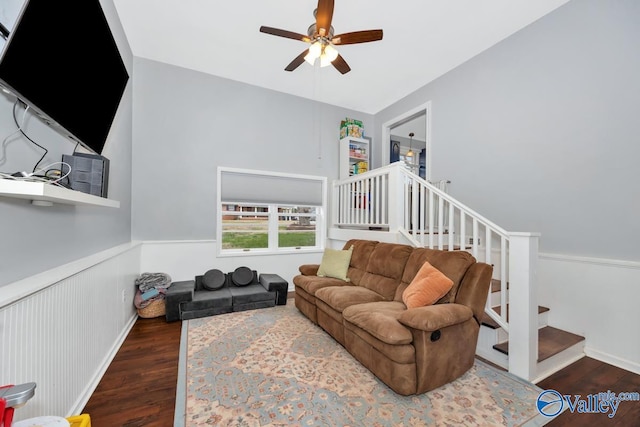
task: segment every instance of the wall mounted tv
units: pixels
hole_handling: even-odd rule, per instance
[[[36,111],[49,124],[93,152],[100,154],[103,148],[129,77],[100,4],[99,0],[53,1],[48,0],[26,0],[0,58],[0,84]]]

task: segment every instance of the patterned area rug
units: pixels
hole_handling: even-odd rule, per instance
[[[499,371],[480,361],[458,380],[430,392],[416,396],[400,396],[383,384],[325,332],[306,319],[289,300],[289,305],[220,315],[183,322],[179,376],[174,426],[394,426],[526,426],[542,425],[549,420],[536,410],[536,401],[541,389],[505,372]]]

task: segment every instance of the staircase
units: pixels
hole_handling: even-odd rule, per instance
[[[537,305],[536,271],[537,267],[539,234],[527,232],[509,232],[498,226],[436,187],[409,171],[401,161],[387,166],[334,182],[332,186],[332,210],[328,238],[347,241],[351,237],[410,244],[417,247],[425,247],[443,250],[464,250],[469,252],[479,261],[494,265],[494,277],[488,298],[477,347],[478,355],[529,381],[536,382],[584,356],[584,338],[552,327],[548,325],[548,309]]]
[[[538,334],[537,377],[530,381],[537,382],[547,377],[558,370],[567,366],[584,356],[584,337],[548,325],[549,308],[542,306],[538,306],[537,324]],[[509,341],[508,333],[495,321],[485,313],[481,326],[476,353],[481,357],[503,368],[508,369]],[[492,280],[489,298],[490,304],[498,313],[501,309],[499,303],[501,287],[501,282],[497,280]],[[509,316],[509,307],[507,303],[507,321]]]

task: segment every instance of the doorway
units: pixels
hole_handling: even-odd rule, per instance
[[[431,103],[430,101],[390,120],[382,125],[382,166],[387,165],[396,160],[404,160],[412,171],[428,181],[431,180]],[[410,150],[413,155],[407,156]],[[413,133],[412,137],[408,136]]]

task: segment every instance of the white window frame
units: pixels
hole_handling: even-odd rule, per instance
[[[216,220],[217,255],[222,257],[227,256],[244,256],[310,252],[320,252],[324,251],[326,239],[327,219],[327,177],[284,173],[223,167],[218,167],[217,175]],[[257,179],[268,177],[275,177],[320,183],[322,188],[321,205],[311,205],[307,203],[293,204],[289,202],[280,202],[274,201],[267,203],[263,201],[233,200],[231,196],[223,200],[222,195],[222,177],[224,173],[242,174]],[[268,212],[259,213],[259,216],[266,216],[268,220],[268,248],[244,248],[222,249],[222,218],[224,214],[239,215],[237,211],[223,211],[222,205],[247,205],[268,207]],[[316,221],[316,245],[301,247],[278,247],[279,229],[279,217],[283,215],[278,211],[278,207],[310,207],[316,209],[314,214],[304,214],[296,213],[296,216],[314,216]],[[278,200],[276,195],[273,200]]]

